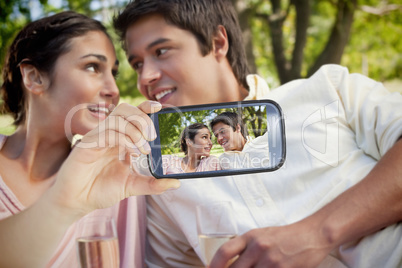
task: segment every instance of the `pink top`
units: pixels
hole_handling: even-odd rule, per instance
[[[116,223],[119,241],[120,261],[120,267],[128,268],[132,267],[135,268],[144,267],[145,247],[146,215],[146,208],[144,195],[139,197],[130,197],[109,208],[96,210],[84,217],[92,215],[106,215],[114,218]],[[69,268],[74,267],[78,267],[78,259],[75,244],[75,233],[77,221],[67,231],[62,240],[56,249],[52,258],[46,267]],[[0,175],[0,220],[16,214],[25,209],[25,208],[10,189],[6,185]],[[6,136],[0,135],[0,151],[6,139]]]
[[[165,175],[170,174],[184,173],[186,172],[182,169],[182,165],[181,165],[183,158],[179,157],[176,155],[163,155],[162,158],[163,168],[163,172]],[[212,171],[221,169],[218,158],[214,156],[208,156],[210,157],[206,157],[202,158],[195,172]]]

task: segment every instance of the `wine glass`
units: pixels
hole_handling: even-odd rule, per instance
[[[83,268],[104,268],[108,267],[115,268],[119,268],[119,251],[117,233],[114,219],[106,216],[90,216],[82,219],[78,224],[77,237],[76,242],[78,252],[80,267]]]
[[[218,202],[209,204],[197,206],[196,210],[197,226],[199,243],[203,256],[205,265],[209,265],[216,252],[224,243],[238,235],[237,226],[234,218],[234,214],[232,206],[230,202]]]

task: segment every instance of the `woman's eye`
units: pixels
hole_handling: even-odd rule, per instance
[[[136,62],[132,64],[133,69],[136,70],[140,69],[142,67],[143,63],[141,62]]]
[[[87,65],[86,69],[89,71],[93,72],[97,72],[99,69],[99,68],[97,64],[90,64],[88,65]]]
[[[117,70],[112,70],[112,74],[115,80],[117,79],[119,75],[119,71]]]

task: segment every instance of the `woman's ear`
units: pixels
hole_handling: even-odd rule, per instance
[[[22,63],[21,65],[20,63],[20,70],[22,78],[22,82],[23,82],[26,89],[34,94],[39,95],[43,93],[46,88],[45,87],[45,80],[41,73],[37,70],[37,68],[30,64],[26,63]]]
[[[219,25],[216,33],[213,38],[213,51],[217,59],[220,60],[225,59],[229,48],[229,43],[226,30],[223,25]]]
[[[192,139],[186,138],[186,144],[189,145],[193,145],[193,141],[190,140]]]

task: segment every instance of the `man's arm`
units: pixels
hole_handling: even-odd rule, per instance
[[[269,264],[280,264],[289,267],[315,267],[334,249],[341,245],[355,240],[379,230],[386,226],[402,221],[402,138],[397,143],[390,149],[364,179],[353,187],[346,191],[320,210],[303,220],[287,226],[256,229],[230,241],[220,248],[213,260],[210,267],[223,267],[228,260],[237,255],[242,254],[231,267],[265,267]]]
[[[247,263],[267,263],[271,262],[284,264],[290,267],[315,267],[333,250],[349,241],[354,242],[348,245],[356,245],[356,251],[364,255],[348,255],[348,259],[354,262],[359,262],[361,258],[373,258],[381,253],[381,248],[376,244],[364,245],[355,240],[401,220],[402,202],[400,198],[402,191],[402,168],[400,164],[402,159],[402,149],[401,138],[402,124],[401,95],[389,93],[382,84],[359,74],[349,74],[346,68],[335,65],[329,65],[321,68],[315,75],[296,86],[299,91],[305,89],[306,100],[315,101],[321,105],[331,103],[339,103],[338,123],[354,134],[354,141],[358,150],[378,161],[369,173],[362,176],[360,182],[345,191],[321,209],[302,220],[287,226],[257,229],[249,232],[224,246],[213,263],[212,267],[223,262],[218,260],[227,254],[245,250],[238,261],[241,266],[247,267]],[[339,140],[341,149],[349,150],[347,146],[342,147],[343,140]],[[327,177],[323,174],[318,182],[325,181]],[[371,247],[370,256],[363,256],[368,253],[367,249]],[[317,93],[317,98],[307,93]],[[389,243],[382,239],[381,243]],[[384,231],[375,236],[383,235]],[[292,90],[295,85],[291,83]]]

